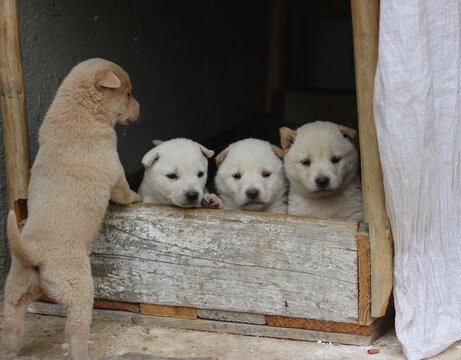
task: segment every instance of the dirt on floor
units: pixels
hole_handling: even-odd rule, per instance
[[[246,336],[155,327],[97,320],[93,320],[89,344],[89,352],[91,360],[152,360],[179,359],[210,360],[214,359],[225,360],[251,360],[255,359],[274,360],[338,360],[394,360],[405,359],[393,330],[389,331],[372,346],[353,346]],[[1,358],[11,360],[63,360],[68,358],[68,349],[64,335],[65,318],[53,316],[33,315],[28,314],[26,320],[25,340],[19,356],[3,354]],[[437,360],[450,360],[461,359],[461,342],[457,342],[443,353],[433,358]],[[379,354],[368,354],[369,349],[379,349]]]

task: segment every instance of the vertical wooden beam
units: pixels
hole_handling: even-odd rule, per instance
[[[9,208],[17,211],[18,221],[26,214],[23,209],[25,202],[20,200],[27,199],[27,195],[29,176],[30,161],[26,98],[21,58],[17,4],[17,0],[0,0],[0,76],[1,84],[0,91],[4,144],[6,165]]]
[[[374,79],[378,55],[379,0],[351,0],[354,47],[356,82],[362,173],[362,180],[364,215],[364,222],[369,224],[371,267],[371,315],[376,318],[385,315],[392,289],[393,259],[392,236],[385,206],[385,200],[380,159],[373,113],[373,101]]]
[[[287,0],[271,0],[269,31],[268,54],[267,76],[266,83],[266,112],[270,113],[274,110],[274,106],[276,102],[276,95],[282,91],[284,86],[284,66],[286,43],[286,36],[288,20],[288,10],[289,8]]]

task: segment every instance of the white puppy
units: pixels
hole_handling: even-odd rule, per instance
[[[287,206],[286,201],[286,180],[283,169],[283,151],[279,148],[270,144],[269,142],[250,138],[233,143],[216,157],[218,169],[215,179],[215,183],[218,194],[222,200],[224,209],[244,210],[279,213],[286,213]]]
[[[288,213],[290,214],[314,217],[348,219],[363,220],[361,183],[358,173],[358,154],[353,142],[357,134],[356,130],[345,128],[334,123],[317,121],[305,125],[294,131],[288,128],[281,128],[280,131],[282,147],[285,153],[284,160],[285,169],[290,185],[288,200]]]
[[[174,205],[181,207],[199,207],[201,203],[205,206],[217,208],[223,206],[219,199],[213,194],[204,194],[205,186],[207,179],[208,163],[208,159],[214,155],[214,152],[191,140],[183,138],[178,138],[163,142],[158,140],[152,141],[156,146],[145,154],[142,160],[145,170],[144,177],[138,191],[145,203],[165,204]]]

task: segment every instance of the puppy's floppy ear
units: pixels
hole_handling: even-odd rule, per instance
[[[156,146],[157,146],[163,143],[163,141],[158,139],[156,139],[151,142]]]
[[[159,154],[156,150],[155,148],[147,152],[142,159],[142,164],[147,168],[151,167],[155,161],[157,161],[159,158]]]
[[[277,156],[281,159],[283,160],[285,154],[283,150],[276,146],[272,146],[272,149],[276,156]]]
[[[219,167],[224,160],[228,154],[229,151],[227,147],[226,149],[221,152],[221,153],[217,155],[215,159],[216,163],[217,166]]]
[[[203,153],[205,157],[210,158],[214,155],[214,151],[208,149],[201,145],[200,148],[201,152]]]
[[[295,141],[297,135],[296,131],[290,129],[286,127],[281,127],[280,130],[281,145],[284,152],[286,154],[289,150]]]
[[[353,129],[347,128],[340,128],[340,131],[344,137],[352,142],[356,139],[357,135],[357,131]]]
[[[99,89],[106,88],[111,88],[113,89],[118,88],[121,86],[121,82],[119,78],[115,75],[115,73],[110,70],[105,70],[107,71],[102,72],[96,76],[95,86]]]

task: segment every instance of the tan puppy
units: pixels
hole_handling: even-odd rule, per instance
[[[225,209],[280,213],[286,213],[287,208],[286,199],[286,180],[283,169],[282,150],[266,141],[250,138],[232,143],[216,157],[218,169],[215,179],[215,183],[218,195],[222,200]]]
[[[294,131],[288,128],[280,128],[282,147],[285,153],[284,161],[286,174],[290,184],[288,200],[288,214],[313,217],[363,220],[361,183],[358,173],[358,154],[353,142],[357,134],[355,130],[342,127],[334,123],[317,121],[305,125]]]
[[[127,124],[134,122],[139,115],[139,104],[131,95],[131,87],[128,74],[117,65],[102,59],[91,59],[77,65],[63,81],[48,111],[39,133],[39,150],[31,171],[28,204],[29,217],[21,234],[19,233],[14,212],[10,211],[8,219],[8,235],[10,248],[13,255],[5,292],[2,350],[18,352],[22,341],[26,306],[45,293],[65,307],[68,316],[65,330],[72,360],[88,359],[87,344],[92,313],[93,297],[93,286],[89,258],[93,240],[98,230],[110,199],[118,203],[127,204],[141,200],[140,196],[129,189],[116,149],[117,142],[114,124]]]

